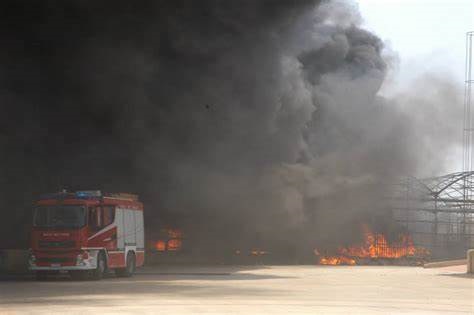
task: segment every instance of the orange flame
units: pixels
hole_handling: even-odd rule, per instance
[[[425,257],[429,255],[429,252],[423,248],[415,247],[411,236],[404,234],[399,235],[399,239],[395,242],[389,244],[385,236],[380,233],[373,233],[365,224],[363,227],[364,239],[364,243],[361,245],[346,247],[339,247],[335,256],[320,256],[319,252],[316,248],[314,251],[315,255],[319,256],[319,263],[323,265],[355,265],[357,259],[366,258],[371,258],[376,259],[380,258],[389,259],[396,259],[404,257]]]
[[[166,243],[162,240],[158,240],[155,244],[155,249],[158,251],[165,251],[166,249]]]
[[[320,258],[320,259],[319,263],[322,265],[355,265],[356,263],[357,262],[353,259],[348,257],[342,256],[328,256]]]
[[[181,250],[182,246],[182,242],[183,232],[179,229],[171,228],[161,229],[162,239],[156,241],[153,246],[156,250],[160,252],[173,251],[177,251]]]
[[[251,255],[254,256],[258,256],[267,255],[268,253],[267,251],[256,249],[252,249],[250,252]]]
[[[167,245],[168,251],[178,251],[180,250],[182,245],[182,241],[179,239],[169,239]]]

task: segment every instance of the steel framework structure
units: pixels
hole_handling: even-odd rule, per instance
[[[395,193],[392,204],[392,210],[395,220],[406,227],[413,237],[415,245],[429,249],[434,257],[453,257],[463,255],[468,248],[474,248],[474,198],[472,198],[474,190],[474,171],[454,173],[442,176],[423,179],[407,178],[396,185]]]
[[[474,81],[472,78],[473,67],[472,62],[472,48],[473,41],[474,31],[466,32],[466,43],[465,66],[465,77],[464,82],[465,86],[464,95],[464,111],[463,134],[463,156],[462,160],[463,166],[463,171],[468,172],[473,170],[474,165],[473,163],[474,157],[472,149],[473,147],[472,143],[474,138],[473,135],[474,128],[473,127],[473,118],[471,110],[472,92],[472,85]]]

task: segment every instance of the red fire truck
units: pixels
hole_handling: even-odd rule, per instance
[[[114,270],[117,276],[130,277],[134,272],[136,267],[142,266],[144,262],[144,233],[143,204],[138,200],[138,196],[125,193],[106,194],[99,191],[78,191],[73,193],[69,192],[52,193],[41,196],[36,203],[31,234],[31,253],[29,261],[30,270],[35,271],[37,278],[42,279],[49,274],[68,271],[71,277],[77,279],[101,279],[104,274],[110,270]]]

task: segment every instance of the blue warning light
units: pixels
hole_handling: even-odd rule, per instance
[[[79,199],[93,199],[102,197],[102,195],[101,191],[97,190],[93,190],[95,191],[79,191],[75,192],[75,197]]]

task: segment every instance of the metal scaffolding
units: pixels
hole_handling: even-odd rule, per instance
[[[466,33],[466,44],[465,67],[465,78],[464,82],[465,86],[464,95],[464,111],[463,134],[463,156],[462,160],[463,164],[463,171],[466,172],[473,171],[473,160],[474,156],[472,151],[473,147],[472,143],[474,138],[473,135],[474,128],[473,127],[473,119],[471,110],[472,92],[472,85],[474,81],[472,77],[472,47],[473,41],[474,31]]]
[[[396,185],[392,206],[392,210],[395,220],[404,226],[412,235],[416,246],[421,246],[431,251],[433,257],[454,257],[464,255],[467,248],[474,248],[474,199],[472,198],[474,190],[474,171],[453,173],[443,176],[423,179],[407,178]]]

